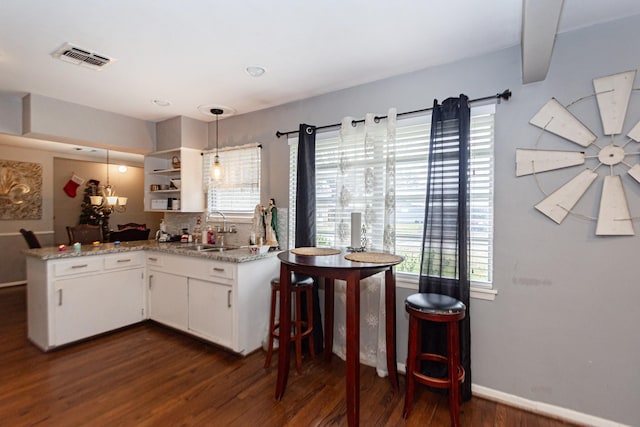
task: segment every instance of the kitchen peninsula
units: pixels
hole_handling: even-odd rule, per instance
[[[267,330],[270,288],[270,280],[278,275],[279,265],[275,252],[253,254],[246,248],[204,251],[192,244],[160,243],[153,241],[123,242],[118,246],[108,243],[95,247],[85,244],[78,253],[71,248],[61,251],[57,247],[24,250],[27,260],[27,302],[28,336],[33,343],[44,351],[139,322],[151,320],[219,345],[244,356],[260,347]]]

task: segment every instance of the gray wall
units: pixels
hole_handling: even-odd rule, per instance
[[[510,87],[513,99],[498,106],[496,115],[494,288],[499,292],[495,301],[472,300],[472,363],[474,384],[529,399],[632,425],[640,425],[640,370],[637,366],[640,350],[640,311],[635,304],[640,298],[637,255],[640,237],[594,237],[595,222],[571,216],[560,226],[534,210],[533,205],[544,197],[532,177],[515,178],[515,148],[534,148],[540,131],[527,122],[551,96],[566,104],[592,92],[592,78],[639,68],[640,45],[636,42],[640,17],[633,17],[558,36],[548,77],[545,81],[527,85],[521,84],[520,51],[517,47],[450,65],[438,67],[250,114],[229,118],[220,122],[220,145],[228,146],[257,141],[264,144],[264,200],[275,196],[279,206],[287,205],[287,141],[274,137],[275,131],[296,130],[300,122],[322,125],[339,122],[344,115],[360,117],[367,111],[383,113],[392,105],[401,112],[431,106],[433,98],[442,99],[464,93],[471,98],[494,94]],[[549,193],[581,170],[573,168],[540,176],[540,185]],[[406,324],[402,299],[412,291],[400,289],[398,293],[399,333],[399,361],[406,356]],[[576,112],[599,135],[602,131],[593,99],[577,105]],[[602,177],[577,206],[579,212],[596,217]],[[632,214],[640,216],[640,185],[625,175],[623,179]],[[640,93],[633,92],[625,133],[640,119]],[[543,137],[539,148],[579,150],[579,146],[558,139]],[[626,158],[633,165],[638,158]],[[622,168],[616,174],[627,174]]]
[[[0,156],[3,160],[24,161],[42,164],[42,218],[38,220],[4,220],[0,221],[0,272],[0,286],[17,282],[23,282],[26,278],[26,270],[24,256],[20,251],[29,248],[18,230],[22,228],[34,231],[43,246],[53,244],[53,196],[52,189],[53,168],[52,153],[48,152],[0,145]]]
[[[125,116],[95,109],[35,94],[29,94],[23,98],[22,111],[22,135],[66,143],[79,143],[96,147],[115,149],[122,148],[122,151],[138,153],[142,154],[153,151],[155,143],[155,124]]]

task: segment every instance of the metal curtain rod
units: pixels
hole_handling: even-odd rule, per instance
[[[499,104],[500,99],[509,100],[512,94],[510,90],[506,89],[501,93],[494,95],[475,99],[468,101],[471,103],[479,102],[493,99],[497,99]],[[426,108],[412,111],[400,113],[397,114],[398,117],[408,115],[424,112],[432,111],[433,107]],[[320,130],[325,129],[342,126],[340,122],[336,124],[333,124],[315,127],[316,130]],[[299,130],[294,130],[292,131],[283,132],[277,131],[276,134],[277,138],[291,134],[295,134],[299,132]],[[387,118],[386,114],[385,116],[375,116],[373,120],[377,123],[380,120]],[[359,123],[362,123],[366,120],[362,119],[360,120],[352,120],[352,125],[355,126]]]

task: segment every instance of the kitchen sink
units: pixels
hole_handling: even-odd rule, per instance
[[[194,245],[190,246],[182,247],[183,249],[201,252],[220,252],[237,249],[239,248],[235,246],[226,246],[206,245]]]

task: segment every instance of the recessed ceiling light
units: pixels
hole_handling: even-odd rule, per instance
[[[167,107],[171,105],[171,102],[167,100],[154,99],[152,102],[156,105],[162,107]]]
[[[118,171],[121,173],[126,173],[128,169],[127,166],[123,165],[121,165],[118,167]]]
[[[255,77],[259,77],[263,75],[266,71],[265,68],[258,66],[248,66],[245,70],[250,76]]]

